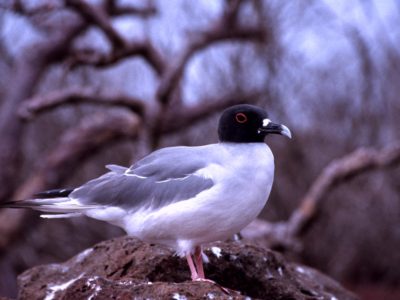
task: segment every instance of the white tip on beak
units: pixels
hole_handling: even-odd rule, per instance
[[[291,139],[292,137],[292,136],[291,132],[287,126],[281,124],[281,128],[282,128],[281,134],[286,136]]]

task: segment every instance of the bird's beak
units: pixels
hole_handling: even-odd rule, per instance
[[[282,124],[277,124],[272,122],[268,119],[265,119],[264,118],[262,127],[259,130],[266,133],[271,134],[280,134],[285,136],[291,139],[292,137],[291,132],[288,127]]]

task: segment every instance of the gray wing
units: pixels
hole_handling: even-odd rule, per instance
[[[144,207],[158,208],[166,205],[170,203],[186,200],[195,196],[199,193],[212,187],[214,183],[211,179],[200,176],[192,173],[207,166],[205,156],[198,153],[189,147],[173,147],[162,149],[151,154],[138,162],[128,169],[115,165],[107,166],[111,171],[98,178],[90,181],[71,193],[70,198],[78,199],[80,203],[87,205],[94,205],[117,206],[125,209],[132,210]]]
[[[181,146],[179,147],[172,147],[164,148],[154,152],[140,160],[130,167],[128,172],[146,177],[153,177],[160,181],[172,178],[181,178],[193,173],[202,168],[206,167],[208,163],[207,164],[206,158],[211,158],[208,152],[204,148],[194,147],[185,147]]]

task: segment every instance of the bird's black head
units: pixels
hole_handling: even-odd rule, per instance
[[[221,142],[249,143],[258,142],[263,142],[266,135],[271,133],[284,135],[291,138],[291,131],[284,125],[272,123],[268,118],[267,112],[263,109],[254,105],[240,104],[227,108],[220,117],[218,131],[219,138]]]

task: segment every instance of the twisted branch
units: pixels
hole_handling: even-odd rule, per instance
[[[167,114],[165,114],[165,121],[163,126],[154,130],[159,130],[158,134],[163,135],[178,131],[192,125],[201,120],[232,105],[243,103],[254,103],[266,93],[260,92],[253,92],[249,93],[235,94],[231,96],[226,96],[221,98],[211,99],[205,99],[201,101],[195,106],[174,108],[173,110],[169,110]]]
[[[217,42],[235,39],[236,40],[250,40],[248,39],[262,41],[264,37],[264,30],[260,28],[250,27],[237,24],[237,15],[242,1],[230,1],[223,15],[222,19],[205,31],[195,34],[189,44],[183,52],[177,59],[166,71],[160,83],[157,93],[157,97],[161,104],[167,104],[172,93],[179,83],[189,59],[197,52]]]
[[[123,38],[113,26],[109,17],[117,15],[130,14],[138,15],[144,17],[155,15],[156,11],[155,7],[151,5],[143,8],[137,8],[130,6],[116,6],[114,0],[110,0],[106,1],[104,7],[92,5],[82,0],[66,0],[66,4],[80,14],[85,21],[98,27],[108,38],[112,45],[112,49],[110,53],[102,53],[94,49],[87,49],[71,51],[71,56],[68,63],[72,67],[83,65],[89,65],[97,67],[104,67],[119,62],[121,59],[137,55],[143,57],[154,69],[158,74],[162,73],[165,67],[165,64],[161,56],[149,42],[130,42]]]
[[[114,48],[124,47],[126,42],[115,29],[112,25],[105,11],[101,7],[97,6],[91,5],[85,1],[79,0],[65,0],[66,5],[72,8],[79,14],[80,14],[87,23],[91,23],[99,27],[105,34],[108,38],[112,44]]]
[[[301,205],[292,215],[288,223],[288,228],[291,235],[299,235],[305,229],[307,225],[317,214],[322,204],[322,201],[331,190],[341,184],[363,173],[382,168],[386,168],[394,166],[400,163],[400,141],[379,150],[372,148],[361,148],[339,159],[333,161],[325,167],[301,201]]]
[[[133,43],[126,42],[123,48],[115,49],[108,53],[103,53],[93,49],[84,49],[72,51],[68,62],[68,65],[72,68],[79,66],[84,66],[86,65],[100,68],[102,67],[106,67],[119,62],[123,59],[128,57],[137,56],[143,57],[155,71],[159,76],[165,71],[165,63],[161,56],[151,43],[144,41],[146,42],[131,42]]]
[[[273,223],[260,220],[256,220],[241,232],[244,237],[255,240],[262,240],[266,242],[266,246],[274,248],[283,249],[298,250],[300,246],[298,239],[310,226],[315,218],[319,213],[323,204],[323,201],[331,190],[343,183],[347,182],[353,178],[361,174],[378,169],[393,167],[400,163],[400,142],[395,143],[382,149],[366,148],[361,148],[341,158],[334,160],[324,168],[301,201],[300,205],[292,214],[288,221]]]
[[[76,103],[76,104],[87,103],[111,106],[121,106],[129,108],[132,111],[142,116],[144,114],[145,106],[144,101],[136,98],[123,95],[105,94],[98,93],[92,88],[74,87],[66,89],[54,91],[47,94],[33,97],[24,101],[20,108],[18,113],[21,118],[26,120],[31,119],[38,114],[55,108],[62,105]]]
[[[128,113],[108,114],[97,114],[89,118],[84,119],[77,127],[73,128],[65,133],[51,153],[44,155],[44,161],[28,180],[21,187],[20,185],[13,199],[26,199],[36,192],[54,187],[59,186],[78,168],[84,160],[103,147],[118,139],[127,138],[135,139],[139,133],[140,127],[140,119],[133,114]],[[28,217],[32,213],[22,210],[7,210],[0,211],[0,255],[5,251],[7,246],[15,239],[20,237],[19,233],[23,232],[30,221]]]

